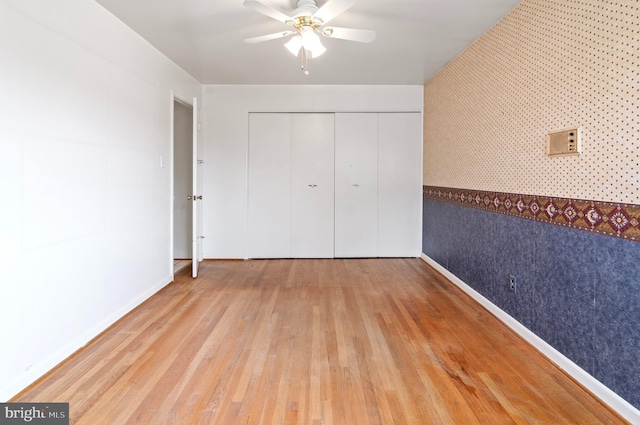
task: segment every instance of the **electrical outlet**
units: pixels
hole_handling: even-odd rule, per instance
[[[517,293],[517,279],[515,276],[511,275],[509,281],[509,288],[510,292]]]

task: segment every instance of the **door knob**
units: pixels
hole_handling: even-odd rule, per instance
[[[187,195],[187,200],[192,200],[193,199],[191,195],[189,195],[188,197]]]

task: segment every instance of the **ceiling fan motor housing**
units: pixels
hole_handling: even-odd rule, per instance
[[[312,16],[318,9],[315,0],[298,0],[297,4],[297,8],[294,12],[292,16],[294,18],[305,16]]]

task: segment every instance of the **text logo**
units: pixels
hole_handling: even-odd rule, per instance
[[[0,403],[0,425],[30,424],[39,425],[69,425],[69,403]]]

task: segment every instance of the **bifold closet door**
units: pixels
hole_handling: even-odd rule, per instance
[[[334,113],[297,113],[292,115],[291,140],[292,145],[291,158],[291,252],[293,258],[330,258],[334,256]]]
[[[248,233],[248,258],[400,257],[420,256],[422,195],[421,176],[421,117],[419,113],[250,113],[249,118]]]
[[[421,252],[422,196],[422,129],[420,113],[379,113],[378,121],[378,257],[419,257]]]
[[[291,258],[291,115],[278,113],[250,113],[249,120],[248,216],[248,258]]]
[[[377,207],[377,163],[378,113],[340,113],[335,115],[335,257],[377,257]]]

